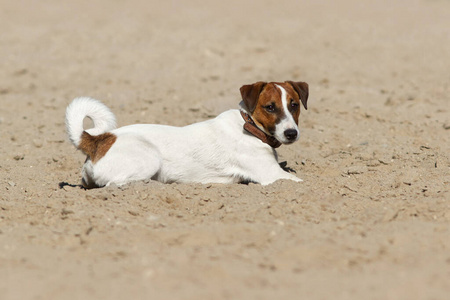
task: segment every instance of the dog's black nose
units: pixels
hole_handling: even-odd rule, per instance
[[[296,139],[298,134],[297,130],[293,129],[287,129],[284,133],[285,137],[290,141],[294,140]]]

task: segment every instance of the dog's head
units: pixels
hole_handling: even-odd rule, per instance
[[[257,126],[268,135],[273,137],[283,144],[289,144],[298,140],[300,136],[298,126],[300,111],[300,103],[307,109],[308,91],[308,84],[304,82],[299,82],[287,81],[283,83],[273,82],[268,83],[264,82],[259,82],[249,85],[245,85],[240,88],[241,95],[247,111],[250,115]]]

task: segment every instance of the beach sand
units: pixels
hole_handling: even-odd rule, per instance
[[[354,0],[332,1],[135,1],[23,1],[2,1],[0,13],[0,251],[0,299],[417,299],[448,299],[450,292],[450,33],[450,1],[358,1]],[[120,126],[136,123],[154,123],[181,126],[215,117],[224,110],[238,107],[240,86],[258,81],[308,81],[311,90],[307,109],[300,116],[300,142],[279,148],[279,156],[304,182],[279,181],[271,185],[169,184],[146,182],[89,190],[79,188],[81,167],[86,157],[68,142],[64,121],[65,108],[75,96],[91,96],[104,102],[115,114]]]

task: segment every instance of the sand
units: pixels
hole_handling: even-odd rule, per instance
[[[199,1],[82,1],[2,1],[0,13],[0,226],[0,299],[450,299],[450,32],[450,1],[355,1]],[[65,133],[64,116],[66,106],[76,96],[90,96],[101,100],[114,110],[120,126],[135,123],[157,123],[179,126],[205,120],[238,105],[240,86],[258,81],[307,81],[310,86],[309,110],[302,110],[300,142],[279,148],[279,156],[304,182],[279,181],[271,185],[169,184],[146,182],[89,190],[80,189],[80,171],[85,157],[71,145]]]

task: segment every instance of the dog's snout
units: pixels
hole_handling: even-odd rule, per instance
[[[293,129],[288,129],[284,131],[284,134],[286,138],[290,141],[294,140],[296,139],[298,134],[297,130]]]

